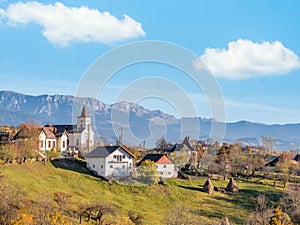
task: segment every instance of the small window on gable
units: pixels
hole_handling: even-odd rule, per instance
[[[116,158],[116,155],[113,155],[113,158]]]
[[[99,166],[103,169],[103,165]]]
[[[110,168],[113,168],[113,165],[110,165]]]
[[[93,164],[93,168],[95,168],[95,164]]]
[[[125,159],[125,155],[123,155],[122,158]]]
[[[166,164],[165,166],[164,164],[163,168],[167,168]]]

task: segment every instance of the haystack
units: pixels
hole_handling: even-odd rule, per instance
[[[207,180],[204,185],[203,187],[203,191],[207,193],[209,193],[209,194],[214,192],[214,187],[210,179],[207,179]]]
[[[235,193],[239,191],[239,189],[237,185],[233,179],[234,178],[230,178],[230,180],[226,188],[226,192],[227,191],[234,193]]]
[[[229,220],[226,216],[221,222],[220,225],[231,225]]]

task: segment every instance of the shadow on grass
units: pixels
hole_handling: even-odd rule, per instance
[[[66,159],[61,158],[59,159],[55,159],[51,160],[51,164],[56,168],[58,168],[73,171],[79,173],[85,174],[91,176],[95,178],[99,178],[102,180],[106,180],[105,178],[98,176],[91,172],[86,168],[86,162],[74,158]]]
[[[178,187],[183,188],[188,190],[197,191],[201,191],[202,193],[202,188],[198,187],[193,187],[181,185],[178,185]]]

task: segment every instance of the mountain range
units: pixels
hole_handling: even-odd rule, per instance
[[[96,134],[96,140],[100,138],[106,142],[111,143],[115,143],[116,139],[122,136],[125,144],[138,145],[145,141],[148,147],[154,146],[157,139],[164,135],[166,139],[174,143],[178,142],[185,136],[190,136],[191,139],[205,139],[212,137],[211,134],[212,123],[215,126],[226,126],[225,135],[223,140],[227,142],[233,142],[238,141],[246,145],[257,145],[261,144],[261,136],[268,136],[273,137],[275,141],[275,147],[278,149],[286,150],[292,147],[300,146],[300,124],[270,125],[245,121],[240,121],[226,124],[210,119],[198,117],[194,118],[179,118],[165,113],[160,110],[149,110],[137,104],[126,102],[121,102],[113,104],[106,104],[95,98],[82,98],[66,95],[46,95],[34,96],[22,94],[10,91],[0,91],[0,125],[8,125],[17,126],[24,122],[34,121],[42,125],[49,124],[72,124],[76,123],[76,117],[79,116],[83,105],[86,105],[87,111],[92,118],[93,128]]]

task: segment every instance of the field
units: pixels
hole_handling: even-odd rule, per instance
[[[249,212],[253,211],[256,197],[261,194],[266,195],[275,205],[278,201],[282,194],[282,188],[273,189],[272,185],[267,183],[249,182],[238,180],[237,183],[242,192],[234,194],[232,193],[218,193],[208,194],[201,191],[205,178],[193,180],[182,180],[176,179],[168,180],[166,185],[138,186],[130,186],[104,181],[92,175],[82,167],[82,163],[70,163],[63,160],[52,162],[45,165],[40,162],[34,162],[19,164],[11,164],[5,165],[4,174],[7,179],[12,183],[20,186],[27,194],[27,198],[34,200],[50,196],[57,192],[64,192],[72,195],[72,201],[77,202],[96,203],[94,202],[108,203],[112,203],[119,209],[118,220],[126,217],[129,210],[134,210],[143,216],[145,224],[163,224],[166,214],[179,205],[190,210],[194,214],[203,218],[203,221],[212,222],[221,219],[226,216],[233,222],[237,224],[242,224]],[[225,188],[228,181],[218,180],[212,180],[215,186]]]

